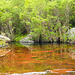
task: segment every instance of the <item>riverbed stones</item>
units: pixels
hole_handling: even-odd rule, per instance
[[[40,41],[40,38],[39,40],[37,36],[37,38],[34,42],[32,38],[35,38],[33,37],[37,34],[32,35],[30,34],[29,33],[26,37],[20,40],[20,44],[21,43],[29,44],[27,43],[31,44],[36,43],[43,43],[54,42],[58,43],[61,42],[59,38],[59,37],[53,39],[55,40],[50,39],[52,40],[48,40],[44,38],[46,37],[48,36],[41,36],[43,37]],[[65,37],[65,35],[68,40],[65,41],[69,43],[75,44],[75,27],[73,28],[72,28],[68,31],[66,32],[64,37]],[[36,40],[38,39],[38,41]]]

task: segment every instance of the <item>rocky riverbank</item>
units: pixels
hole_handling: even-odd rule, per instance
[[[29,34],[24,38],[20,40],[20,43],[25,43],[29,44],[40,43],[38,42],[45,43],[54,42],[58,43],[63,42],[73,44],[75,44],[75,28],[71,28],[70,30],[65,33],[63,37],[64,39],[63,41],[63,38],[61,42],[59,37],[58,37],[54,40],[48,40],[50,41],[46,40],[44,40],[46,41],[42,40],[40,37],[38,41],[33,39],[34,37],[34,35]],[[68,39],[65,41],[64,42],[65,39],[66,38]],[[41,41],[39,40],[41,39]],[[36,34],[35,33],[35,35],[36,35]],[[53,36],[53,38],[54,38],[54,37]],[[65,37],[65,36],[66,36],[66,37]]]

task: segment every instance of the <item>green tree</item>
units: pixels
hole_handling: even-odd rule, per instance
[[[73,0],[42,0],[44,1],[40,0],[1,0],[0,3],[0,31],[3,32],[9,37],[13,40],[16,36],[20,36],[22,34],[31,34],[33,39],[34,40],[39,42],[41,39],[41,42],[46,42],[51,41],[55,40],[54,41],[58,39],[59,36],[61,42],[62,40],[66,39],[64,38],[63,37],[66,32],[67,31],[72,27],[74,26],[75,14],[75,9],[74,11],[75,5],[75,1]]]

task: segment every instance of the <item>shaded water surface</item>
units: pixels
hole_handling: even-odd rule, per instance
[[[54,74],[61,75],[75,75],[75,45],[71,45],[61,44],[62,45],[55,44],[51,45],[53,44],[43,45],[27,45],[23,46],[19,45],[20,46],[16,45],[13,44],[8,47],[6,48],[0,48],[0,51],[3,50],[10,51],[3,56],[0,56],[0,73],[3,75],[18,75],[16,74],[21,75],[40,75],[41,73],[41,72],[43,73],[45,72],[48,73],[45,71],[49,70],[49,74],[45,74],[48,75],[56,75]],[[33,73],[36,72],[38,73]],[[1,52],[0,53],[1,55]]]

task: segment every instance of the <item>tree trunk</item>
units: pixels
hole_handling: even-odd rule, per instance
[[[66,15],[66,25],[69,32],[69,13],[70,11],[69,6],[70,5],[66,4],[65,17]]]

